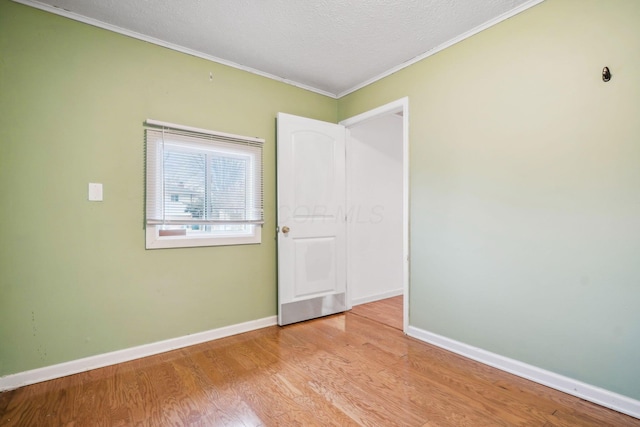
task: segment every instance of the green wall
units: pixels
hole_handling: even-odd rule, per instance
[[[84,357],[276,315],[275,176],[275,117],[279,111],[337,122],[336,100],[265,78],[139,41],[11,2],[0,0],[0,257],[0,376]],[[143,223],[144,167],[143,122],[147,118],[265,138],[265,193],[266,221],[261,245],[145,251]],[[104,202],[87,202],[87,183],[104,183]]]
[[[409,95],[411,208],[411,254],[410,325],[635,398],[640,399],[640,161],[640,4],[637,0],[550,0],[391,76],[339,100],[340,120]],[[614,77],[608,84],[601,81],[601,69],[609,65]]]

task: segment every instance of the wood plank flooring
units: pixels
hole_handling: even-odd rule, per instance
[[[472,361],[405,336],[397,329],[376,321],[384,316],[367,317],[355,311],[284,327],[271,327],[142,359],[25,387],[0,394],[0,426],[391,426],[640,426],[638,420]],[[371,312],[380,308],[361,307]]]
[[[403,330],[403,297],[402,295],[356,306],[352,308],[351,313],[371,319],[399,330]]]

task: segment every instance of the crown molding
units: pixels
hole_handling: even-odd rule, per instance
[[[217,63],[254,74],[303,89],[336,99],[336,95],[333,93],[265,72],[230,61],[200,52],[183,46],[168,42],[133,31],[110,24],[91,18],[86,17],[61,8],[52,6],[33,0],[11,0],[14,2],[28,6],[100,28],[146,42]]]
[[[429,57],[493,26],[545,1],[546,0],[530,0],[516,8],[509,11],[474,28],[428,51],[421,55],[417,56],[410,60],[388,70],[351,88],[337,94],[336,97],[339,99],[358,90],[376,82],[397,72]]]
[[[351,88],[336,94],[252,68],[194,50],[186,47],[168,42],[94,19],[86,17],[58,7],[52,6],[33,0],[11,0],[17,3],[32,7],[90,25],[140,40],[180,52],[264,77],[335,99],[339,99],[345,96],[380,80],[431,56],[453,45],[541,3],[546,0],[530,0],[521,5],[462,34],[410,60],[390,69]]]

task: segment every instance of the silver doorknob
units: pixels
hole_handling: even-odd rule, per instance
[[[282,232],[285,234],[289,233],[290,229],[288,226],[283,226],[282,228]]]

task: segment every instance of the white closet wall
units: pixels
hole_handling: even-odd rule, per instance
[[[350,135],[347,140],[347,199],[348,219],[347,228],[348,238],[347,273],[348,287],[353,305],[364,303],[403,294],[402,271],[403,267],[402,252],[403,248],[402,219],[403,200],[402,161],[402,116],[390,114],[385,116],[375,118],[350,128]]]

